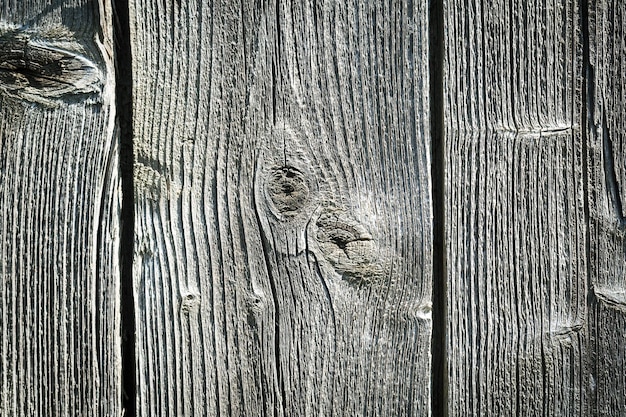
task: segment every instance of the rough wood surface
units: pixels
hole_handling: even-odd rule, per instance
[[[93,1],[21,1],[1,0],[0,5],[0,402],[0,417],[54,416],[120,416],[119,319],[117,293],[118,281],[119,187],[117,173],[117,153],[114,134],[111,10]]]
[[[136,227],[135,279],[137,339],[138,416],[357,416],[429,415],[432,249],[428,111],[427,2],[305,1],[301,2],[163,1],[132,0],[131,12],[134,88]]]
[[[587,389],[589,382],[587,320],[587,275],[584,157],[581,122],[582,114],[583,58],[581,16],[577,1],[513,1],[473,2],[446,0],[445,120],[446,124],[446,216],[448,251],[448,320],[449,416],[589,416]]]
[[[589,37],[590,47],[588,77],[588,144],[590,228],[590,279],[591,285],[590,304],[590,331],[592,352],[590,388],[594,402],[595,416],[616,416],[626,415],[626,293],[626,221],[623,203],[626,196],[626,89],[624,71],[626,67],[626,5],[620,1],[605,0],[589,3]]]

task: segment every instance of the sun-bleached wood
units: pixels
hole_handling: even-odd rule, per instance
[[[114,137],[114,77],[112,61],[112,12],[106,4],[93,1],[34,1],[0,0],[0,278],[0,417],[59,416],[121,416],[120,397],[118,283],[119,183],[117,170],[117,147]]]
[[[162,1],[132,0],[130,12],[134,89],[136,244],[134,268],[137,336],[138,416],[400,416],[429,414],[430,382],[432,223],[430,185],[429,105],[427,2],[304,1],[300,2]]]
[[[626,195],[626,88],[624,75],[626,66],[626,6],[622,1],[604,0],[589,3],[589,40],[590,44],[588,78],[588,148],[590,227],[590,272],[591,292],[590,297],[591,377],[589,384],[594,402],[594,416],[617,416],[626,415],[626,223],[623,203]]]
[[[446,143],[446,227],[448,279],[448,340],[449,416],[570,416],[589,415],[588,396],[589,377],[587,321],[587,274],[584,154],[583,137],[583,77],[582,14],[577,0],[556,2],[547,0],[475,2],[445,0],[446,58],[444,68]]]

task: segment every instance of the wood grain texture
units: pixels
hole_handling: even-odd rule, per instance
[[[587,272],[584,155],[581,124],[583,71],[581,16],[577,1],[552,1],[548,0],[475,2],[445,0],[446,61],[445,69],[446,173],[446,212],[448,264],[448,320],[449,416],[583,416],[589,413],[587,389],[589,385],[587,318]]]
[[[117,147],[114,138],[114,126],[111,9],[93,1],[33,1],[1,0],[0,5],[0,402],[0,417],[55,416],[120,416],[119,317],[117,291],[118,285],[119,183],[117,175]]]
[[[590,230],[590,279],[592,290],[590,296],[590,329],[592,353],[592,364],[590,386],[596,416],[626,415],[626,303],[626,222],[623,202],[626,195],[626,132],[625,124],[626,88],[624,81],[624,69],[626,65],[626,6],[621,1],[608,1],[589,2],[589,41],[590,45],[588,76],[588,143]]]
[[[160,1],[132,0],[131,9],[135,120],[136,249],[134,265],[137,335],[138,416],[310,416],[396,416],[429,414],[431,309],[432,219],[429,171],[427,1],[401,2],[316,1],[310,2]]]

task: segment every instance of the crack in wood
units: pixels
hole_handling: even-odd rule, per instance
[[[626,229],[626,219],[624,216],[622,201],[621,200],[620,189],[615,169],[615,162],[614,158],[613,145],[609,135],[609,131],[605,113],[602,114],[602,136],[604,171],[605,181],[610,200],[618,223],[617,228],[621,230]]]
[[[594,285],[592,289],[594,295],[600,304],[608,308],[621,311],[622,312],[626,312],[626,289],[622,288],[615,288],[604,285]]]
[[[570,124],[552,124],[554,125],[523,127],[513,129],[504,126],[496,128],[495,131],[500,134],[510,134],[522,137],[539,137],[543,138],[547,137],[568,135],[576,131],[580,128],[578,125]]]
[[[585,322],[579,319],[580,320],[562,322],[551,325],[551,329],[546,334],[549,342],[553,343],[557,343],[561,345],[572,345],[572,338],[582,331],[585,327]]]

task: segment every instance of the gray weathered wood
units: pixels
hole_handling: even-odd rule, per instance
[[[446,59],[445,72],[446,168],[446,215],[448,264],[448,338],[449,412],[451,416],[568,416],[589,415],[587,389],[589,382],[587,319],[587,274],[584,157],[581,122],[582,114],[583,52],[579,1],[517,1],[469,2],[462,0],[445,0]]]
[[[429,415],[432,248],[428,110],[427,2],[377,2],[319,1],[315,2],[163,1],[133,0],[131,6],[134,91],[136,225],[135,282],[137,337],[138,416],[342,416]]]
[[[119,281],[118,265],[119,189],[114,122],[111,10],[108,6],[91,1],[23,1],[1,0],[0,5],[0,402],[0,417],[55,416],[120,416],[119,318],[117,292]]]
[[[590,3],[589,25],[590,58],[588,100],[589,105],[588,144],[590,228],[590,280],[591,284],[590,307],[590,321],[592,356],[591,379],[589,383],[597,416],[626,416],[626,306],[626,221],[623,203],[626,196],[626,87],[625,83],[626,53],[626,5],[620,1],[604,0]]]

